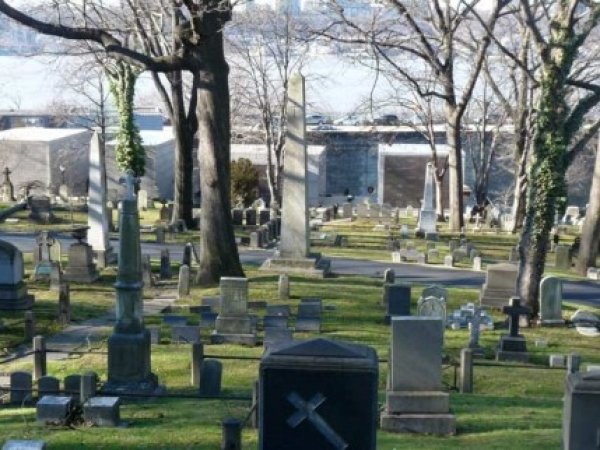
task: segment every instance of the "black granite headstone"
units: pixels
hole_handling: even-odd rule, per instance
[[[259,435],[259,449],[264,450],[349,449],[371,450],[376,448],[378,362],[375,350],[366,346],[322,339],[316,339],[273,347],[264,354],[260,366]]]
[[[384,321],[389,326],[392,316],[406,316],[410,315],[411,290],[410,286],[397,284],[386,284],[384,287],[384,304],[386,307],[386,313]]]

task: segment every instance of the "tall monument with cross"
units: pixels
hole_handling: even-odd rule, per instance
[[[135,185],[137,181],[132,171],[128,171],[122,182],[126,185],[127,193],[120,205],[120,232],[117,280],[115,284],[116,294],[116,322],[113,333],[108,340],[108,380],[104,387],[105,392],[153,393],[160,389],[157,378],[151,371],[150,344],[150,334],[143,324],[143,289],[139,221]]]
[[[12,173],[8,167],[5,167],[4,172],[3,170],[4,178],[3,182],[0,188],[0,201],[5,202],[13,202],[16,200],[14,196],[14,187],[10,179],[10,174]]]
[[[320,254],[310,254],[310,233],[308,217],[307,158],[305,113],[305,81],[303,76],[299,73],[292,76],[289,81],[286,120],[285,163],[283,177],[281,236],[279,248],[279,255],[266,261],[261,269],[281,273],[299,272],[311,276],[323,276],[329,271],[329,261],[321,259]]]

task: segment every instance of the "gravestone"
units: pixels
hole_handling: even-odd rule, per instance
[[[448,301],[448,293],[447,289],[442,287],[438,285],[429,285],[423,289],[421,296],[424,298],[432,296],[442,299],[446,302]]]
[[[389,365],[390,369],[385,409],[381,416],[381,429],[386,431],[443,435],[450,435],[456,432],[455,416],[449,413],[449,394],[442,391],[442,357],[444,328],[441,320],[427,317],[397,317],[392,319],[392,335]]]
[[[293,339],[293,331],[287,327],[283,328],[277,327],[265,327],[265,331],[264,336],[263,345],[266,350],[274,346],[277,346],[291,342]]]
[[[181,265],[186,265],[191,268],[192,262],[193,245],[189,242],[184,246],[182,258]]]
[[[51,270],[50,277],[50,290],[53,291],[58,292],[60,289],[60,287],[63,282],[63,274],[59,264],[55,264],[57,265],[53,265]]]
[[[262,247],[262,243],[261,238],[262,234],[258,232],[254,231],[256,232],[251,232],[249,238],[250,239],[249,243],[249,247],[252,248],[260,248]]]
[[[386,284],[384,287],[384,298],[383,302],[386,307],[386,314],[384,318],[384,323],[389,325],[392,317],[399,316],[406,316],[410,315],[410,310],[411,288],[409,285],[397,284]]]
[[[113,251],[110,245],[110,235],[112,219],[112,207],[109,212],[107,205],[106,165],[101,148],[100,136],[97,132],[93,134],[90,144],[89,171],[88,206],[88,226],[87,241],[95,253],[97,262],[99,267],[105,267],[113,258]]]
[[[31,308],[34,301],[34,297],[28,294],[26,285],[23,281],[24,271],[23,256],[21,251],[11,243],[0,240],[0,310],[22,310]]]
[[[526,342],[525,338],[519,334],[519,320],[520,316],[530,314],[530,309],[521,305],[519,297],[512,297],[509,302],[509,306],[503,306],[502,311],[509,317],[509,334],[501,336],[500,342],[496,354],[497,361],[510,361],[527,362],[529,358],[527,351]]]
[[[147,253],[142,256],[142,277],[143,285],[149,288],[154,286],[154,277],[152,273],[152,269],[151,258]]]
[[[145,329],[143,319],[142,268],[139,225],[139,216],[135,194],[135,185],[137,181],[134,177],[132,171],[128,171],[125,178],[126,190],[125,198],[120,202],[119,247],[117,280],[115,284],[116,294],[116,321],[113,333],[108,340],[108,379],[103,388],[106,392],[121,392],[150,394],[163,390],[159,387],[157,377],[151,372],[151,344],[149,331]]]
[[[447,267],[453,267],[454,265],[454,259],[453,255],[446,255],[444,258],[444,266]]]
[[[473,270],[476,271],[481,271],[482,269],[482,261],[481,257],[477,256],[473,258]]]
[[[423,296],[418,300],[417,307],[417,316],[437,318],[441,320],[445,326],[446,316],[446,302],[444,298],[437,297],[437,296],[430,295],[428,296]]]
[[[160,266],[160,279],[165,280],[171,279],[172,275],[170,257],[168,249],[161,249]]]
[[[141,189],[137,191],[138,204],[138,208],[143,211],[147,210],[149,207],[149,200],[148,191],[144,190],[145,189]]]
[[[10,203],[15,201],[16,199],[14,195],[14,188],[13,184],[10,179],[10,174],[12,173],[8,167],[5,167],[4,172],[3,170],[4,178],[3,182],[0,188],[0,201],[6,203]]]
[[[29,219],[35,222],[41,223],[48,224],[54,221],[54,216],[52,212],[51,206],[51,202],[49,197],[42,195],[36,195],[28,198],[28,207],[30,211]]]
[[[216,319],[218,315],[218,313],[214,312],[202,312],[200,315],[200,324],[199,324],[201,328],[214,329],[215,327]]]
[[[424,184],[423,204],[419,212],[419,216],[418,229],[425,235],[429,234],[432,237],[437,234],[436,221],[437,223],[437,215],[434,206],[434,192],[433,169],[433,164],[429,162],[426,167],[426,172]]]
[[[239,208],[236,208],[232,209],[232,222],[234,226],[241,226],[243,223],[243,210]]]
[[[53,265],[60,264],[60,258],[55,258],[56,254],[56,248],[60,248],[59,242],[47,231],[41,231],[36,237],[36,243],[34,247],[34,252],[33,256],[34,260],[34,266],[33,281],[49,281],[50,275]]]
[[[564,245],[557,245],[555,248],[555,268],[561,270],[569,270],[571,266],[571,251],[570,246]]]
[[[395,273],[393,269],[389,268],[384,271],[384,283],[393,284],[394,284],[395,280]]]
[[[483,357],[484,353],[483,348],[480,346],[479,341],[481,329],[481,317],[484,310],[480,307],[476,307],[473,312],[473,315],[469,324],[469,332],[470,330],[468,348],[472,350],[474,357]]]
[[[310,254],[310,236],[308,210],[308,195],[307,182],[308,178],[305,115],[305,88],[304,77],[300,74],[293,74],[289,81],[286,118],[287,124],[285,150],[285,162],[283,174],[282,219],[281,237],[279,247],[279,255],[267,260],[260,269],[281,273],[290,273],[299,272],[305,275],[317,277],[324,277],[329,270],[329,261],[322,260],[319,254]]]
[[[60,390],[60,384],[59,380],[55,377],[46,375],[39,378],[37,382],[38,392],[38,399],[46,395],[50,395],[57,394]]]
[[[315,339],[308,341],[291,343],[272,347],[264,353],[260,364],[259,391],[259,450],[350,449],[374,450],[376,445],[378,364],[376,350],[366,346],[324,339]]]
[[[247,208],[245,211],[245,219],[246,217],[245,225],[248,226],[256,226],[257,222],[256,214],[256,210],[252,208]]]
[[[178,285],[178,294],[179,298],[190,295],[190,276],[189,267],[186,265],[182,265],[179,270]]]
[[[287,328],[288,324],[288,316],[276,315],[265,315],[263,318],[263,327],[266,331],[267,328]]]
[[[100,397],[92,397],[85,402],[83,406],[83,418],[85,423],[100,427],[118,427],[120,424],[120,406],[121,402],[119,397],[110,397],[102,396]]]
[[[279,299],[282,300],[288,300],[290,296],[290,287],[289,276],[286,274],[280,274],[278,282],[278,289]]]
[[[28,372],[17,371],[10,374],[10,404],[28,404],[32,402],[32,375]]]
[[[482,288],[482,292],[480,296],[480,302],[481,306],[486,306],[499,309],[505,306],[507,299],[515,295],[518,271],[517,266],[509,263],[487,265],[487,270],[486,281]]]
[[[222,277],[220,281],[220,311],[215,324],[215,329],[211,336],[211,341],[214,343],[233,342],[252,346],[256,344],[256,333],[252,326],[250,317],[247,312],[248,294],[248,280],[245,278],[227,277]]]
[[[69,281],[83,283],[91,283],[95,281],[99,278],[99,275],[93,260],[93,250],[91,246],[83,242],[79,242],[71,245],[69,248],[68,266],[65,272],[65,279]]]
[[[295,331],[302,332],[321,332],[321,314],[322,306],[319,298],[318,301],[310,300],[301,302],[298,306],[298,312],[295,325]]]
[[[259,211],[259,225],[263,225],[270,221],[270,210],[268,209],[262,209],[260,210]]]
[[[563,411],[563,450],[585,450],[598,448],[600,428],[600,370],[585,373],[577,372],[568,374],[566,381]]]
[[[562,325],[566,322],[562,318],[562,280],[556,277],[548,276],[541,279],[539,292],[540,322],[543,326]]]
[[[222,362],[212,359],[203,359],[200,370],[200,379],[199,394],[203,396],[208,396],[215,397],[221,395],[222,366]]]
[[[342,206],[342,217],[345,219],[352,218],[352,204],[350,203],[343,203]]]
[[[172,343],[196,343],[200,342],[200,328],[196,326],[181,325],[171,326],[171,339]]]

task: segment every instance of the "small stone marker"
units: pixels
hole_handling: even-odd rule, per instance
[[[36,420],[38,424],[45,425],[65,425],[73,407],[73,401],[72,397],[50,395],[46,395],[39,400],[36,405]]]
[[[586,275],[587,277],[587,279],[594,280],[599,280],[600,278],[599,274],[600,274],[599,270],[595,267],[588,267]]]
[[[47,370],[46,357],[46,349],[45,340],[43,336],[35,336],[33,340],[34,362],[33,379],[35,381],[46,375]]]
[[[94,372],[87,372],[81,376],[80,381],[80,393],[79,400],[81,404],[85,403],[88,399],[94,397],[97,391],[98,375]]]
[[[482,260],[480,256],[477,256],[473,258],[473,270],[476,271],[481,271],[482,269]]]
[[[444,266],[449,267],[453,267],[454,265],[454,257],[451,255],[446,255],[444,258]]]
[[[263,344],[265,350],[271,348],[271,347],[289,343],[293,340],[293,331],[288,328],[269,327],[265,328]]]
[[[571,266],[571,257],[570,250],[571,252],[570,246],[564,245],[557,245],[555,249],[555,268],[561,270],[569,270]]]
[[[120,406],[121,402],[119,397],[92,397],[85,402],[83,406],[83,417],[85,422],[101,427],[117,427],[120,423]]]
[[[184,297],[189,295],[190,291],[190,273],[189,266],[185,265],[181,265],[179,270],[178,285],[178,294],[179,298]]]
[[[562,318],[562,280],[556,277],[548,276],[543,278],[540,284],[539,294],[540,316],[540,321],[543,326],[561,325],[565,324]]]
[[[10,404],[27,404],[32,402],[32,375],[28,372],[17,371],[10,374]]]
[[[67,395],[71,395],[79,398],[81,386],[81,375],[75,374],[64,377],[66,378],[63,379],[64,390]]]
[[[65,280],[84,283],[90,283],[95,281],[100,277],[93,260],[94,256],[92,247],[88,244],[83,242],[78,242],[69,246],[68,265],[65,274]]]
[[[32,308],[34,298],[27,293],[27,286],[23,281],[24,273],[23,254],[17,247],[8,242],[0,240],[0,285],[2,285],[2,295],[0,299],[0,309],[5,310],[19,310]]]
[[[288,300],[290,296],[290,285],[289,276],[286,274],[280,274],[279,276],[278,287],[279,299],[282,300]]]
[[[487,265],[487,270],[486,281],[482,288],[480,300],[481,306],[488,306],[494,308],[501,309],[506,303],[506,299],[515,295],[517,278],[518,271],[516,265],[507,263]]]
[[[325,339],[315,339],[310,341],[296,342],[272,348],[263,355],[260,366],[259,409],[259,450],[278,449],[296,450],[319,449],[349,449],[372,450],[376,448],[377,395],[378,365],[376,352],[370,347]]]
[[[201,368],[203,363],[204,357],[204,352],[203,345],[200,341],[192,344],[192,348],[191,377],[191,385],[197,388],[201,387],[200,386],[201,372]]]
[[[462,393],[473,393],[473,350],[470,348],[462,348],[460,355],[460,378],[459,391]]]
[[[242,424],[240,420],[233,418],[227,418],[222,423],[222,438],[221,449],[232,450],[242,450],[241,441],[241,434]]]
[[[554,368],[566,368],[567,362],[566,356],[561,354],[553,354],[549,355],[549,367]]]
[[[58,379],[52,376],[44,376],[37,380],[38,386],[38,399],[46,395],[52,395],[57,394],[60,390],[60,383]]]
[[[583,450],[598,448],[600,428],[600,371],[584,373],[572,373],[567,376],[564,399],[563,416],[563,450]]]
[[[203,396],[219,396],[221,392],[222,364],[220,361],[212,359],[204,359],[201,366],[199,394]]]
[[[150,255],[144,254],[146,255],[142,255],[142,279],[144,286],[148,288],[154,286],[154,278],[152,272],[151,263],[151,259]]]
[[[395,273],[393,269],[389,268],[387,268],[384,272],[384,283],[394,284],[395,282]]]
[[[215,324],[215,329],[211,336],[212,343],[231,342],[254,346],[256,343],[256,334],[247,311],[248,295],[248,281],[246,278],[232,277],[222,277],[220,281],[220,290],[221,294],[220,311]]]
[[[392,285],[384,285],[384,306],[386,306],[386,314],[384,319],[384,323],[389,324],[392,317],[410,315],[410,309],[411,289],[410,285],[394,284]]]
[[[160,278],[165,280],[171,279],[172,275],[170,258],[169,249],[161,249],[160,266]]]
[[[500,361],[506,360],[511,361],[528,362],[528,356],[525,338],[519,334],[519,319],[521,315],[529,315],[530,309],[521,305],[519,297],[512,297],[508,306],[504,306],[502,310],[509,318],[509,335],[505,335],[501,336],[500,343],[496,353],[496,359]]]

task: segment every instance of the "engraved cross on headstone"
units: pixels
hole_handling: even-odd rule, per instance
[[[512,297],[509,302],[509,305],[502,308],[503,313],[509,316],[509,328],[511,337],[518,337],[519,327],[519,318],[521,315],[530,314],[530,309],[524,306],[521,306],[519,297]]]
[[[335,449],[340,450],[348,449],[348,445],[315,410],[327,399],[322,394],[317,393],[308,401],[303,400],[296,392],[292,392],[287,396],[287,400],[298,410],[287,419],[287,423],[290,427],[295,428],[307,419]]]
[[[56,242],[54,238],[50,235],[48,231],[42,231],[36,238],[36,243],[38,247],[39,256],[40,260],[45,260],[52,261],[50,249]],[[44,252],[44,246],[47,247],[45,254]],[[44,256],[47,255],[47,258]]]

